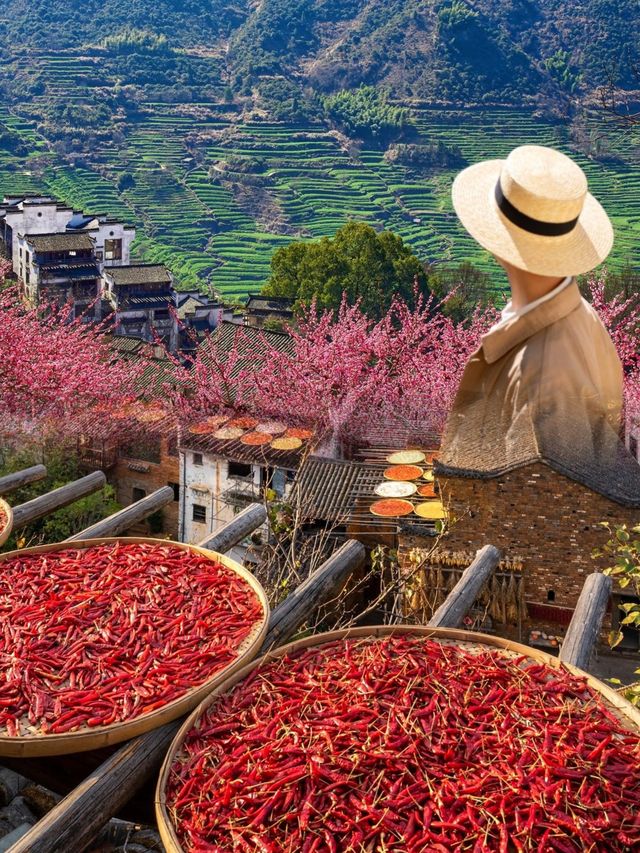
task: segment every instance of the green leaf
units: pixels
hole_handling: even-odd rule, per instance
[[[635,624],[638,616],[638,614],[632,613],[623,618],[620,623],[622,625],[626,625]]]
[[[610,683],[618,685],[620,685],[623,683],[617,678],[609,678],[606,680]]]
[[[616,530],[616,537],[620,543],[624,543],[628,542],[630,538],[629,534],[624,527],[621,527]]]
[[[609,644],[611,648],[615,648],[622,640],[624,635],[621,631],[611,631],[608,636]]]

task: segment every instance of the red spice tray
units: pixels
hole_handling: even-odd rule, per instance
[[[13,513],[11,508],[7,502],[0,497],[0,547],[6,542],[12,532],[13,522]]]
[[[617,763],[624,754],[630,767],[639,748],[640,712],[597,679],[547,654],[501,638],[467,631],[400,625],[353,629],[309,637],[276,650],[238,670],[208,696],[183,724],[164,761],[156,791],[156,817],[167,853],[192,853],[200,842],[213,845],[221,832],[238,849],[270,849],[288,853],[314,847],[313,839],[320,838],[320,849],[357,849],[339,833],[363,834],[374,846],[374,834],[383,822],[386,842],[413,837],[416,844],[429,844],[415,827],[424,823],[440,839],[448,828],[449,846],[439,844],[433,849],[470,849],[468,829],[456,825],[468,816],[463,808],[454,822],[442,816],[443,800],[430,789],[444,779],[444,800],[457,803],[459,794],[476,811],[495,808],[500,766],[523,782],[515,812],[503,821],[483,821],[479,835],[491,832],[491,849],[507,849],[510,831],[526,841],[522,849],[532,850],[530,832],[567,832],[565,813],[545,797],[550,784],[544,775],[557,764],[560,768],[552,789],[573,792],[583,782],[596,793],[599,773],[610,767],[616,790],[627,785],[640,797],[640,775],[622,777]],[[425,659],[435,655],[439,663],[432,680],[417,673],[412,648],[390,650],[370,659],[337,647],[324,671],[338,679],[315,672],[314,657],[306,657],[297,670],[295,657],[278,668],[280,657],[345,640],[372,640],[392,635],[408,645],[418,637],[436,641]],[[583,706],[592,723],[580,730],[573,748],[594,766],[592,778],[587,766],[572,769],[573,758],[564,766],[569,724]],[[620,841],[637,833],[627,797]],[[601,713],[616,733],[603,738],[597,719]],[[566,718],[559,727],[550,719],[566,704]],[[371,786],[361,780],[363,765],[376,780]],[[424,770],[424,781],[416,782],[422,760],[435,766]],[[389,679],[389,664],[408,669]],[[377,813],[367,798],[378,789]],[[355,686],[339,687],[347,671]],[[179,821],[192,819],[189,830],[178,830]],[[577,833],[586,831],[586,822],[578,820]],[[467,689],[454,680],[463,672]],[[324,790],[322,805],[311,795]],[[406,682],[396,706],[396,689]],[[211,736],[216,749],[203,746]],[[512,742],[520,737],[532,738],[525,743]],[[613,835],[606,824],[597,829]],[[385,797],[397,805],[385,808]],[[260,667],[270,668],[262,680]],[[279,713],[280,698],[287,709]]]
[[[0,755],[16,757],[51,756],[93,750],[129,739],[171,721],[193,709],[210,691],[254,657],[268,629],[269,605],[262,587],[243,566],[223,555],[193,545],[146,538],[106,538],[43,546],[0,555]],[[83,552],[91,549],[91,562],[86,561]]]

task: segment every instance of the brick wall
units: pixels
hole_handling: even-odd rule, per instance
[[[148,495],[152,492],[171,483],[179,483],[179,457],[168,454],[167,439],[161,439],[160,461],[156,463],[119,455],[115,468],[111,471],[109,479],[115,489],[118,502],[123,506],[127,506],[134,502],[134,488],[141,489]],[[174,539],[178,538],[178,522],[179,502],[174,500],[162,509],[163,533],[152,533],[146,521],[138,524],[122,535],[141,536],[158,536],[167,535]]]
[[[608,537],[607,531],[599,525],[600,520],[632,525],[640,523],[640,510],[623,507],[562,475],[542,463],[533,463],[495,479],[438,478],[444,502],[459,520],[451,526],[443,546],[451,550],[475,550],[490,542],[508,555],[522,557],[527,600],[559,609],[574,608],[586,575],[609,564],[605,558],[591,559],[591,550],[604,544]],[[552,601],[549,595],[551,590],[555,594]]]

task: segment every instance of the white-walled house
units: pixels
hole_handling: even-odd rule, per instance
[[[80,231],[89,233],[94,241],[96,257],[101,267],[116,267],[130,264],[131,247],[136,235],[136,230],[134,226],[123,223],[116,218],[105,214],[95,215],[87,215],[79,213],[73,216],[66,224],[66,231]]]
[[[74,214],[73,209],[48,196],[31,195],[22,197],[12,196],[5,196],[0,206],[0,239],[4,253],[12,261],[14,273],[19,276],[19,243],[20,235],[35,235],[59,233],[66,230],[67,224]]]
[[[186,435],[179,448],[180,464],[180,502],[179,537],[181,541],[193,544],[218,531],[250,503],[263,501],[265,489],[269,488],[279,497],[286,499],[290,494],[294,479],[301,460],[300,451],[277,451],[268,446],[247,446],[236,440],[225,441],[206,436],[194,436]]]

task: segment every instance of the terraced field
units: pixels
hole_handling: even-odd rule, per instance
[[[135,250],[140,258],[168,263],[184,287],[212,283],[223,296],[238,298],[256,290],[267,279],[272,251],[298,236],[309,240],[330,234],[351,218],[399,233],[424,260],[449,264],[469,260],[496,277],[497,286],[503,282],[502,269],[463,231],[452,209],[449,190],[457,169],[440,171],[421,177],[385,160],[382,152],[364,147],[356,157],[350,157],[337,136],[322,125],[288,125],[257,121],[241,124],[221,115],[221,104],[172,104],[148,102],[139,113],[129,117],[123,144],[100,147],[75,168],[48,148],[32,121],[0,109],[0,123],[17,134],[31,153],[28,158],[0,148],[0,193],[46,191],[77,207],[119,215],[139,226]],[[413,107],[412,118],[423,142],[438,140],[460,148],[468,163],[505,156],[513,146],[525,143],[553,144],[574,158],[586,172],[592,192],[610,213],[616,232],[616,246],[607,264],[611,268],[640,262],[640,128],[619,137],[594,123],[593,133],[599,133],[618,162],[600,163],[575,152],[566,128],[541,121],[525,110],[495,109],[453,111]],[[95,95],[91,89],[102,82],[93,59],[49,56],[39,58],[47,64],[50,91],[38,97],[66,97],[78,102]],[[259,158],[258,178],[233,171],[238,159]],[[134,179],[125,189],[117,189],[124,172]]]

